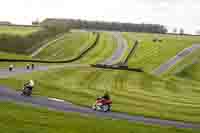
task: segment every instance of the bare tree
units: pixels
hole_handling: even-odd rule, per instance
[[[177,28],[174,28],[173,30],[173,34],[174,32],[176,35],[177,31]]]
[[[180,35],[183,35],[184,33],[184,29],[182,27],[179,32]]]

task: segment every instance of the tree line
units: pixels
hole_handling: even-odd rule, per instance
[[[141,32],[158,33],[167,33],[167,29],[165,26],[158,24],[143,24],[145,23],[140,24],[128,23],[112,22],[96,21],[89,21],[83,20],[77,19],[79,20],[73,19],[54,19],[48,18],[41,22],[41,25],[45,25],[46,26],[54,24],[63,25],[61,26],[68,27],[78,29],[83,29],[100,30],[116,31],[131,32]]]
[[[17,53],[25,54],[29,54],[41,46],[44,41],[52,38],[60,34],[68,31],[72,28],[76,29],[80,29],[101,30],[113,31],[134,32],[139,32],[160,33],[166,33],[167,29],[162,25],[156,24],[139,24],[127,23],[113,22],[93,21],[80,20],[70,19],[46,19],[40,23],[39,24],[41,28],[41,30],[32,33],[25,36],[16,35],[10,34],[0,34],[0,50],[3,51]]]

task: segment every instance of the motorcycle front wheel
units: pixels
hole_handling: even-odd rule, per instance
[[[109,111],[109,105],[103,105],[102,108],[103,112],[105,112]]]

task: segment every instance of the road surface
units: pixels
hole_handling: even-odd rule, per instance
[[[200,44],[193,44],[191,47],[187,48],[186,48],[180,52],[175,56],[170,59],[165,63],[161,65],[157,68],[154,70],[153,70],[152,74],[158,76],[165,72],[175,65],[175,64],[183,59],[188,55],[194,52],[200,48]]]
[[[67,63],[69,64],[55,65],[44,66],[40,65],[35,65],[35,67],[32,71],[32,69],[27,70],[24,66],[24,68],[13,68],[15,69],[11,72],[9,72],[8,68],[6,69],[7,68],[3,69],[0,69],[0,78],[7,78],[13,76],[15,76],[21,74],[29,73],[37,71],[46,71],[52,69],[67,68],[77,68],[90,67],[90,65],[82,64],[73,64]]]
[[[127,42],[119,32],[114,32],[116,33],[112,33],[114,37],[117,41],[117,46],[116,50],[111,57],[105,60],[105,61],[101,63],[99,64],[112,65],[116,63],[116,62],[120,60],[121,56],[122,58],[123,56],[126,51],[128,47]]]

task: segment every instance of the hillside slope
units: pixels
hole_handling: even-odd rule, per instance
[[[150,72],[164,63],[179,52],[185,48],[190,46],[195,43],[200,43],[200,37],[196,36],[181,36],[156,34],[136,33],[124,33],[124,37],[128,40],[128,42],[133,44],[134,40],[138,40],[140,41],[139,46],[136,51],[135,55],[133,55],[130,59],[128,63],[130,67],[136,67],[143,68],[146,72]],[[162,41],[155,42],[152,40],[157,39]]]
[[[63,38],[50,45],[44,49],[33,58],[44,60],[62,60],[71,58],[77,55],[82,51],[85,49],[86,49],[95,41],[96,37],[97,36],[93,34],[88,32],[75,32],[71,33],[66,33]]]

